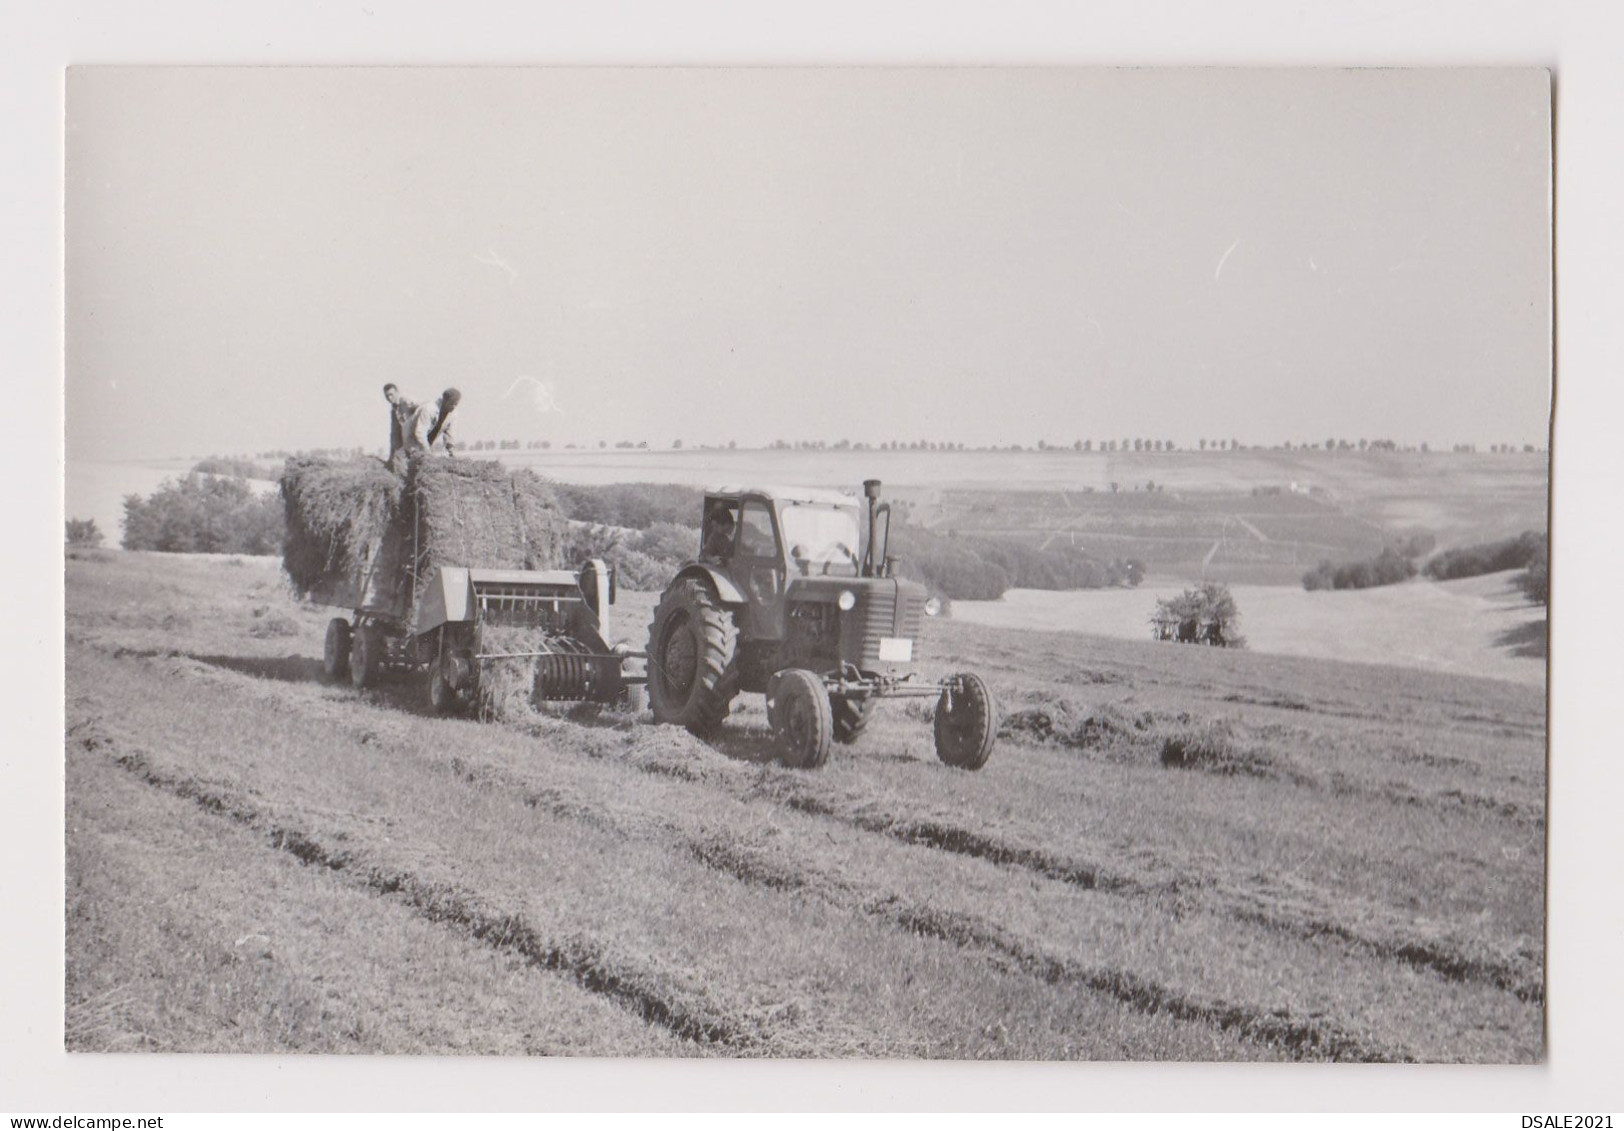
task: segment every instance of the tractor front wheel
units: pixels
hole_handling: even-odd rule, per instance
[[[834,741],[843,744],[853,744],[861,738],[876,710],[879,700],[870,696],[856,697],[831,696],[832,734]]]
[[[359,690],[375,684],[381,672],[385,657],[386,650],[381,631],[375,625],[365,624],[352,632],[349,661],[350,677],[353,687]]]
[[[979,770],[988,761],[996,740],[998,721],[996,704],[984,681],[974,673],[962,673],[952,678],[954,689],[943,692],[936,709],[934,723],[935,748],[942,763],[962,769]]]
[[[324,675],[331,680],[344,680],[349,674],[351,644],[351,627],[348,621],[342,618],[333,618],[329,623],[326,634],[323,661]]]
[[[649,633],[647,694],[655,722],[680,724],[699,737],[711,736],[725,719],[738,689],[737,629],[731,612],[722,605],[706,583],[690,578],[677,581],[667,589],[655,611]]]
[[[829,697],[821,680],[812,672],[802,669],[791,669],[774,676],[768,687],[768,716],[779,757],[787,765],[795,768],[812,769],[822,767],[828,760],[832,736],[832,715]]]

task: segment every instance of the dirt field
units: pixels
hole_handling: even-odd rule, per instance
[[[273,564],[105,552],[67,562],[67,1044],[79,1050],[548,1053],[604,1055],[1531,1061],[1541,1055],[1544,991],[1545,711],[1538,687],[1435,673],[949,622],[937,625],[932,670],[981,669],[1006,706],[1005,736],[985,771],[967,775],[935,761],[925,710],[888,709],[858,747],[838,749],[825,771],[796,773],[771,764],[760,699],[748,698],[715,748],[643,719],[583,710],[513,726],[429,717],[421,687],[404,680],[362,695],[320,680],[321,633],[330,611],[294,604]],[[639,640],[651,597],[628,594],[621,610]]]

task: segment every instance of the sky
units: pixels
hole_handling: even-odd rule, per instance
[[[1546,443],[1551,391],[1550,95],[1544,70],[153,68],[74,68],[68,72],[66,131],[66,441],[69,460],[139,459],[386,444],[385,380],[419,400],[458,386],[463,438],[761,445],[777,440],[948,441],[979,445],[1135,437],[1263,443],[1390,438],[1403,443]]]

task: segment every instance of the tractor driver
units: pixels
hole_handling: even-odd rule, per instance
[[[715,507],[707,518],[707,528],[702,542],[701,559],[720,563],[730,557],[734,541],[736,522],[732,508],[727,507]]]

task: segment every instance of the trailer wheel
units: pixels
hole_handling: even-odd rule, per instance
[[[325,676],[331,680],[342,680],[348,677],[349,673],[351,642],[351,627],[348,621],[342,618],[332,618],[327,628],[324,648],[323,667]]]
[[[463,705],[461,697],[449,679],[443,663],[437,660],[430,667],[428,682],[428,694],[431,710],[436,714],[450,714],[459,710]]]
[[[616,701],[616,708],[634,716],[641,715],[649,706],[648,684],[641,682],[625,684]]]
[[[843,744],[856,743],[863,735],[878,706],[879,699],[869,696],[855,697],[831,696],[832,734],[834,741]]]
[[[731,702],[737,692],[739,679],[736,660],[737,628],[730,611],[723,607],[705,583],[685,578],[668,587],[655,611],[651,626],[648,653],[649,680],[646,690],[656,723],[679,723],[700,738],[713,734],[728,714]]]
[[[779,757],[785,764],[795,768],[814,769],[827,764],[832,736],[832,715],[829,698],[821,680],[812,672],[802,669],[792,669],[778,674],[770,681],[768,691],[768,715]]]
[[[357,689],[363,689],[376,683],[385,657],[385,647],[381,632],[375,625],[364,624],[352,633],[349,662],[351,683]]]
[[[984,681],[974,673],[962,673],[952,678],[957,685],[957,691],[944,691],[936,708],[934,724],[935,747],[939,758],[945,764],[968,770],[980,770],[988,761],[996,740],[998,721],[996,704]]]

